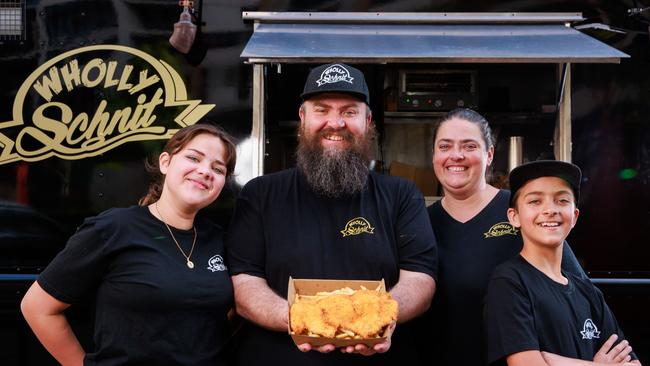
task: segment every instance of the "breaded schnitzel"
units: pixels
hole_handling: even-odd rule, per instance
[[[384,329],[393,322],[397,320],[398,310],[398,304],[388,293],[364,289],[356,291],[351,291],[347,294],[338,293],[329,295],[304,297],[298,296],[297,300],[290,309],[290,321],[292,331],[296,334],[315,335],[332,338],[337,337],[373,338],[380,337]]]

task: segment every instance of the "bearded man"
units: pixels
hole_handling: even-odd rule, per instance
[[[421,193],[409,181],[369,171],[369,166],[375,133],[369,103],[369,91],[362,72],[348,65],[338,63],[318,66],[309,73],[302,95],[303,102],[299,110],[300,121],[297,167],[253,179],[244,187],[238,200],[227,240],[229,265],[234,287],[237,312],[248,321],[241,333],[241,341],[236,350],[238,365],[282,364],[287,365],[376,365],[415,364],[413,343],[408,326],[402,324],[421,314],[429,307],[434,291],[437,272],[437,249]],[[385,280],[386,286],[399,305],[398,325],[385,342],[369,347],[362,344],[340,348],[339,353],[332,344],[314,348],[310,344],[294,345],[288,333],[288,304],[286,299],[289,276],[297,278]]]

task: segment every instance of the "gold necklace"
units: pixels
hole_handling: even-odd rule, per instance
[[[154,206],[155,206],[156,211],[160,217],[165,226],[169,232],[171,237],[179,250],[186,259],[186,264],[188,268],[192,269],[194,268],[194,264],[190,259],[194,249],[196,241],[197,236],[197,232],[195,226],[193,226],[194,236],[191,249],[187,256],[174,236],[169,226],[166,222],[164,218],[161,214],[158,208],[157,200]]]

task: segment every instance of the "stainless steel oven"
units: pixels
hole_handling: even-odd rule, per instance
[[[399,111],[446,111],[460,107],[474,108],[478,107],[477,71],[457,69],[425,70],[416,69],[412,70],[399,70],[399,90],[397,107]]]

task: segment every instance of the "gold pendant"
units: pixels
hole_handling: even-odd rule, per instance
[[[187,266],[191,269],[195,268],[194,267],[194,263],[192,261],[188,260],[187,261]]]

